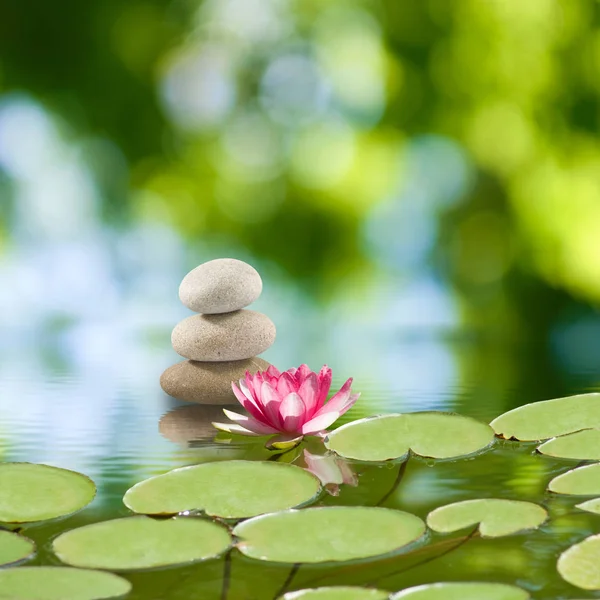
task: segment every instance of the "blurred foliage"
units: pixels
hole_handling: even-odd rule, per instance
[[[600,3],[595,0],[426,0],[332,1],[325,4],[311,0],[164,0],[61,2],[5,0],[0,21],[0,90],[24,90],[39,99],[60,118],[70,135],[105,138],[115,143],[129,163],[130,182],[103,194],[107,218],[168,220],[188,237],[231,239],[274,261],[308,285],[339,278],[367,261],[360,235],[364,221],[376,205],[391,198],[403,201],[407,141],[426,133],[456,141],[466,152],[474,170],[473,186],[459,194],[455,204],[436,209],[435,216],[443,225],[434,258],[460,289],[481,297],[506,284],[553,303],[547,285],[587,300],[600,301],[600,102]],[[105,163],[89,159],[100,180],[112,181]]]

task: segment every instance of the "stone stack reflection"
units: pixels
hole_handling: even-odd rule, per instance
[[[257,271],[245,262],[233,259],[217,259],[200,265],[185,276],[179,289],[179,296],[183,304],[198,314],[188,317],[175,326],[171,339],[174,350],[187,360],[170,367],[163,373],[160,380],[161,386],[166,393],[182,400],[207,404],[229,404],[236,401],[230,383],[244,377],[247,370],[253,373],[268,368],[269,364],[257,356],[269,348],[275,340],[276,330],[271,320],[265,315],[245,308],[260,296],[262,289],[262,281]]]

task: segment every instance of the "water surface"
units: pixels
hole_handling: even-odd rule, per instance
[[[61,521],[28,527],[26,532],[42,547],[35,564],[56,563],[48,549],[48,541],[61,531],[84,524],[128,514],[120,499],[133,483],[175,467],[231,458],[268,459],[273,455],[255,445],[216,442],[209,422],[218,416],[219,409],[180,403],[164,395],[157,384],[160,372],[174,357],[162,333],[154,340],[139,342],[153,350],[155,357],[128,372],[117,364],[114,369],[68,368],[51,357],[30,364],[19,354],[0,372],[0,457],[6,461],[32,461],[78,470],[92,477],[98,486],[98,497],[85,511]],[[475,458],[441,463],[412,457],[399,487],[394,487],[399,468],[396,463],[383,466],[355,465],[359,483],[357,487],[343,486],[338,496],[324,495],[319,504],[380,505],[410,511],[424,518],[431,509],[449,502],[471,498],[496,497],[529,500],[543,504],[552,514],[551,522],[535,532],[497,540],[485,540],[432,534],[429,546],[385,560],[352,565],[301,567],[290,587],[344,583],[376,585],[393,591],[413,585],[444,580],[473,580],[513,582],[529,590],[536,600],[597,597],[571,588],[554,572],[557,555],[571,544],[600,529],[600,517],[581,513],[573,508],[577,501],[549,496],[544,490],[551,477],[575,465],[534,454],[534,446],[499,441],[493,450]],[[361,347],[333,357],[337,386],[347,375],[355,375],[354,389],[363,392],[358,404],[341,422],[372,414],[421,410],[449,410],[487,421],[510,408],[529,401],[597,389],[590,381],[591,373],[581,372],[559,377],[544,376],[545,362],[533,371],[529,385],[523,385],[522,364],[535,365],[536,349],[433,331],[395,336],[383,330],[369,334],[385,340],[361,359]],[[193,566],[126,575],[134,584],[134,599],[221,598],[223,583],[223,559]],[[289,574],[289,567],[263,565],[234,554],[228,596],[232,599],[271,599]],[[323,349],[315,349],[316,361],[301,347],[288,353],[318,369]],[[281,366],[278,347],[287,346],[281,338],[265,357]]]

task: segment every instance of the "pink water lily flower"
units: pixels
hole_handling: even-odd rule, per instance
[[[326,402],[332,379],[330,368],[324,365],[318,375],[304,364],[297,369],[293,368],[282,373],[272,365],[265,371],[252,375],[247,371],[244,379],[240,379],[239,386],[232,382],[232,387],[236,397],[249,414],[246,416],[224,409],[224,413],[233,423],[229,424],[213,423],[216,428],[226,432],[258,436],[279,434],[282,440],[292,440],[307,435],[323,435],[328,428],[355,403],[360,394],[351,394],[352,378],[348,379],[337,393]]]

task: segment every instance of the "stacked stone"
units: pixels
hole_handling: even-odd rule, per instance
[[[262,289],[262,281],[257,271],[246,263],[233,259],[217,259],[200,265],[186,275],[179,288],[179,297],[183,304],[198,314],[188,317],[175,326],[171,338],[173,349],[187,360],[170,367],[161,375],[160,385],[166,393],[182,400],[207,404],[230,404],[235,401],[230,382],[243,378],[247,370],[253,373],[267,369],[270,364],[256,356],[269,348],[275,340],[276,331],[273,322],[265,315],[245,308],[260,296]]]

